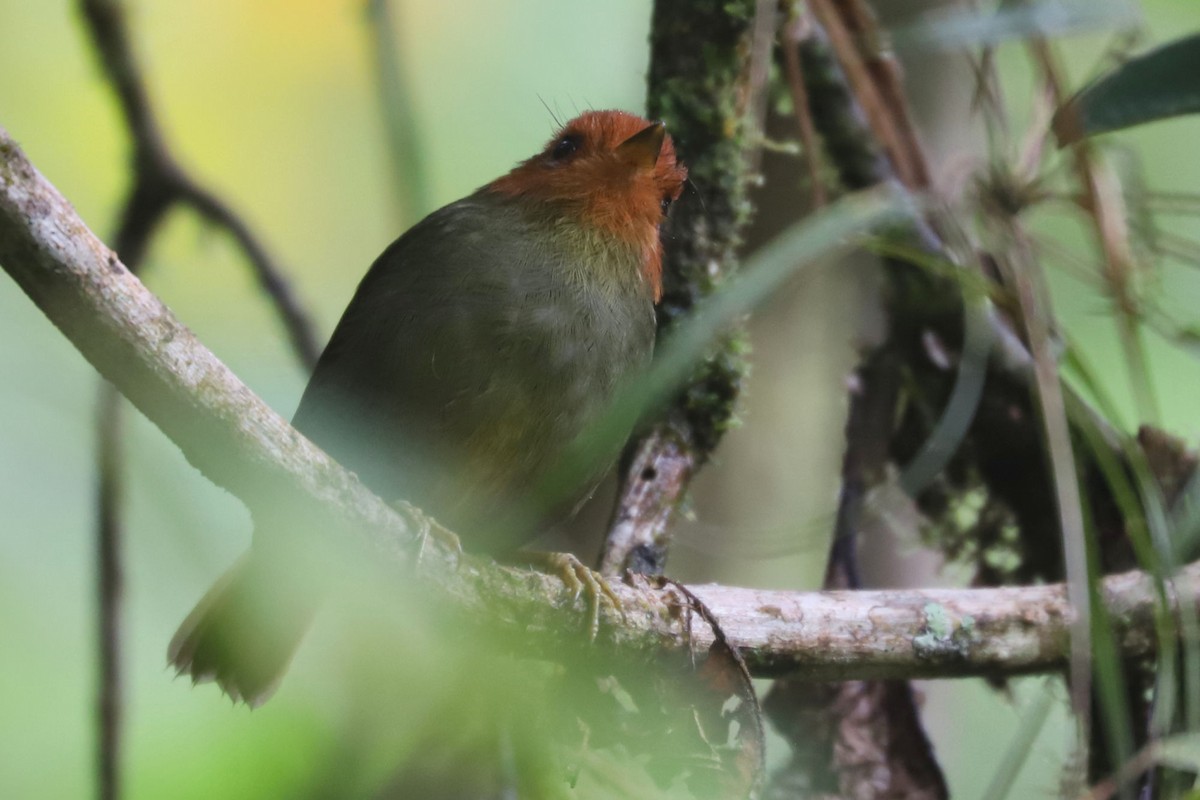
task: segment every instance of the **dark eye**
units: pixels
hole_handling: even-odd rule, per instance
[[[582,139],[577,135],[571,134],[562,137],[554,143],[550,152],[551,158],[556,161],[563,161],[569,158],[578,151]]]
[[[669,209],[674,199],[669,196],[664,196],[661,200],[661,211],[664,217],[668,214]]]

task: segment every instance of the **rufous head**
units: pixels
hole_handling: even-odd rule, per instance
[[[671,203],[680,196],[688,171],[677,161],[672,141],[662,122],[653,122],[624,111],[588,111],[567,123],[548,143],[543,150],[485,188],[493,192],[552,204],[583,222],[640,249],[643,259],[643,275],[652,288],[656,302],[661,294],[661,256],[658,230]]]

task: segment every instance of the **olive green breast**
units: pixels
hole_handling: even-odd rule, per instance
[[[554,466],[564,449],[608,403],[619,386],[645,366],[653,349],[655,327],[651,291],[640,276],[639,254],[625,244],[530,204],[500,199],[482,190],[431,215],[398,239],[379,257],[361,283],[320,360],[295,416],[295,425],[388,500],[406,499],[426,508],[451,526],[469,526],[505,513],[503,507],[520,500]],[[470,530],[458,530],[478,549],[504,549],[511,545],[477,539]]]

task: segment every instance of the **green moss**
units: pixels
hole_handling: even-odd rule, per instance
[[[952,627],[944,609],[940,604],[930,603],[923,608],[926,622],[926,630],[928,634],[938,639],[945,639],[951,634]]]
[[[967,657],[976,632],[974,619],[970,616],[964,616],[956,627],[944,607],[936,603],[929,603],[924,607],[925,627],[912,640],[914,651],[917,657],[928,660],[949,661],[961,660]]]
[[[662,0],[656,4],[651,37],[652,54],[648,96],[648,114],[665,121],[689,170],[689,186],[665,230],[664,296],[658,319],[663,330],[691,311],[702,298],[718,290],[734,269],[742,231],[754,212],[748,192],[753,177],[747,156],[759,136],[741,104],[747,76],[745,67],[756,3],[751,0],[689,2],[685,0]],[[729,335],[703,364],[677,404],[703,457],[716,445],[724,431],[736,423],[734,408],[748,369],[746,336],[740,332]]]

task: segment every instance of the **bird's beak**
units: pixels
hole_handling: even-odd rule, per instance
[[[661,122],[654,122],[623,142],[616,148],[623,160],[637,168],[646,169],[653,169],[657,162],[665,137],[665,125]]]

